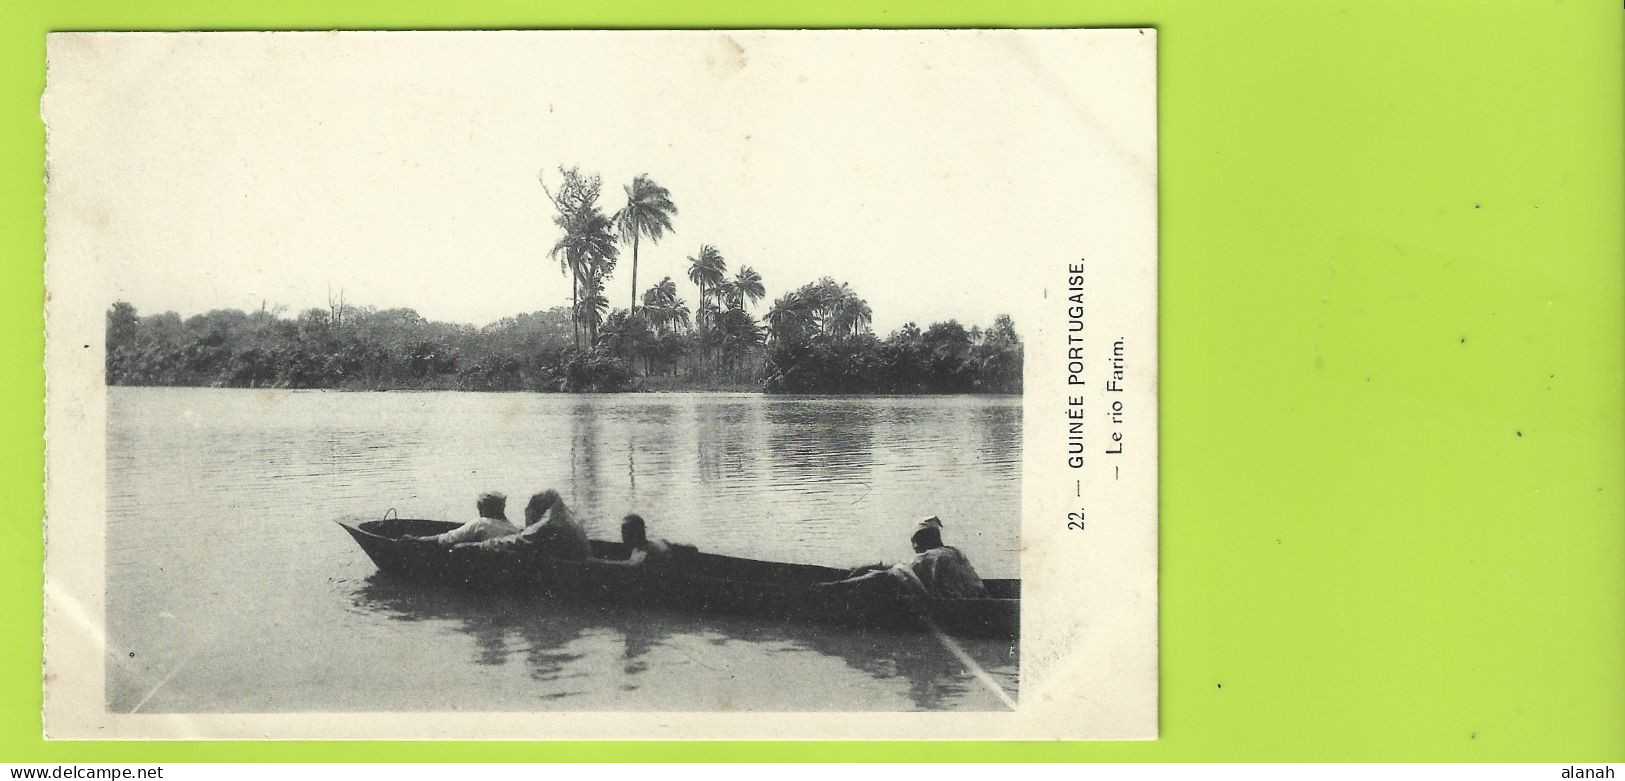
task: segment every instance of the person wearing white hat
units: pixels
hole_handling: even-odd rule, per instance
[[[939,598],[986,598],[989,593],[965,555],[957,549],[943,544],[941,534],[944,525],[940,519],[933,515],[921,521],[910,539],[916,554],[908,566],[909,573],[920,581],[931,596]]]
[[[986,598],[989,593],[966,557],[958,549],[944,545],[941,538],[942,522],[937,516],[929,516],[917,525],[911,537],[911,543],[916,555],[910,562],[891,566],[873,565],[861,569],[861,573],[837,582],[820,585],[828,587],[858,587],[862,584],[893,582],[912,595],[946,599],[969,598]]]

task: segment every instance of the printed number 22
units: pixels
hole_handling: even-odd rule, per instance
[[[1066,527],[1070,530],[1082,531],[1086,529],[1084,521],[1085,517],[1084,511],[1081,509],[1077,512],[1071,512],[1067,513],[1068,522]]]

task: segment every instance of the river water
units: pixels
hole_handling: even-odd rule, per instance
[[[715,710],[801,711],[1002,709],[1001,698],[928,634],[834,628],[766,626],[746,619],[568,605],[419,586],[382,575],[332,519],[346,515],[471,519],[476,494],[495,489],[509,494],[509,516],[518,519],[529,493],[558,488],[594,538],[618,538],[618,517],[635,510],[648,518],[651,534],[731,556],[842,566],[903,559],[914,521],[931,513],[943,517],[947,542],[963,550],[984,577],[1018,577],[1021,400],[1007,397],[800,397],[691,393],[598,395],[280,391],[116,387],[109,389],[107,558],[108,708],[116,712]],[[1018,654],[1008,643],[963,640],[964,649],[1010,697],[1017,694]]]

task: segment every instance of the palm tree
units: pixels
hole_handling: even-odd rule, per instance
[[[560,273],[569,275],[572,281],[571,315],[575,346],[579,349],[580,336],[579,331],[579,321],[574,316],[579,300],[579,286],[580,276],[577,259],[564,245],[564,239],[561,238],[550,251],[549,256],[558,258],[560,265]]]
[[[640,237],[647,236],[653,242],[659,241],[667,231],[672,231],[671,216],[678,212],[668,190],[656,183],[646,173],[637,175],[631,185],[624,187],[628,202],[614,216],[621,240],[631,242],[633,253],[631,284],[632,304],[628,311],[635,314],[639,243]]]
[[[603,323],[609,304],[604,292],[604,276],[600,273],[592,273],[583,281],[579,298],[574,307],[575,320],[579,323],[583,323],[587,326],[589,334],[588,345],[596,346],[599,326]]]
[[[690,325],[689,311],[685,301],[677,295],[676,285],[669,276],[663,278],[660,283],[646,291],[643,298],[643,305],[646,316],[652,328],[662,334],[681,328],[686,328]]]
[[[832,332],[838,335],[854,335],[868,330],[872,322],[872,311],[868,303],[854,293],[843,282],[842,287],[845,294],[835,301],[831,309],[829,321],[832,327]]]
[[[872,321],[872,312],[867,302],[863,299],[846,282],[836,283],[827,277],[819,281],[821,322],[826,333],[835,336],[849,336],[867,330]]]
[[[762,330],[748,311],[748,305],[758,302],[765,294],[761,275],[749,266],[741,266],[734,278],[721,282],[706,313],[709,319],[717,325],[712,341],[718,346],[719,360],[737,371],[739,357],[748,347],[763,344]]]
[[[806,337],[815,327],[816,316],[812,302],[804,289],[788,292],[776,299],[765,316],[768,328],[767,336],[772,342],[797,341]]]
[[[652,359],[658,358],[660,365],[675,373],[678,354],[682,353],[684,345],[680,333],[689,329],[691,321],[688,305],[677,293],[677,284],[669,276],[663,278],[659,283],[645,291],[640,319],[648,324],[653,333],[653,337],[650,351],[646,356],[646,371],[651,371]]]
[[[599,176],[583,176],[577,168],[565,169],[560,167],[563,182],[557,194],[548,189],[543,175],[538,178],[557,212],[552,221],[563,232],[548,254],[560,262],[561,273],[568,273],[572,279],[572,314],[575,348],[580,349],[581,294],[589,279],[596,276],[601,289],[601,277],[612,271],[619,251],[613,232],[614,222],[596,206],[601,187]]]
[[[742,308],[730,307],[717,318],[716,340],[719,350],[719,357],[724,369],[737,372],[740,357],[747,349],[761,344],[763,340],[762,330],[755,320]]]
[[[872,309],[847,283],[838,283],[829,277],[823,277],[777,299],[767,315],[770,336],[775,342],[787,339],[801,339],[816,335],[832,339],[851,336],[868,331],[872,323]]]
[[[702,245],[697,255],[688,258],[690,265],[687,277],[698,286],[702,306],[717,294],[726,276],[726,261],[718,250],[710,245]]]
[[[676,298],[676,286],[671,277],[666,276],[658,283],[645,291],[643,298],[645,307],[650,307],[666,303]]]
[[[710,245],[702,245],[697,255],[688,258],[690,265],[687,277],[699,287],[699,302],[696,307],[695,322],[701,333],[702,343],[707,327],[713,323],[720,308],[713,299],[717,297],[726,275],[726,261],[718,250]]]
[[[806,300],[802,299],[798,291],[791,291],[773,300],[773,307],[767,307],[767,314],[761,319],[767,321],[767,342],[776,344],[806,333]]]
[[[751,304],[758,302],[765,296],[765,289],[761,275],[752,268],[747,265],[740,267],[736,274],[730,289],[734,297],[733,305],[742,305],[747,301]]]

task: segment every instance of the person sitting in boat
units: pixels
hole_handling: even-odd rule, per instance
[[[404,535],[399,539],[404,541],[433,543],[444,546],[472,543],[516,534],[520,531],[505,516],[506,496],[498,492],[486,492],[477,497],[476,506],[479,517],[442,534],[426,536]]]
[[[662,564],[670,561],[673,553],[671,544],[662,539],[651,539],[647,536],[646,521],[636,513],[626,515],[621,524],[621,534],[622,540],[629,550],[629,558],[621,560],[593,559],[595,563],[623,566],[640,566],[648,564]]]
[[[931,595],[938,598],[988,598],[987,589],[965,555],[956,548],[944,545],[941,538],[942,521],[934,515],[920,523],[911,537],[911,542],[916,554],[909,566],[910,571],[920,580]]]
[[[516,548],[533,549],[552,557],[578,561],[591,557],[591,547],[586,534],[556,490],[550,489],[532,496],[525,509],[526,528],[508,536],[473,543],[465,546],[458,546],[458,550],[478,548],[498,550],[511,550]]]
[[[882,564],[861,568],[861,573],[834,583],[820,584],[826,587],[900,589],[913,596],[947,599],[970,598],[986,598],[989,593],[965,555],[957,549],[943,544],[941,537],[942,521],[934,515],[919,523],[911,537],[911,543],[916,555],[910,562],[888,567]]]

